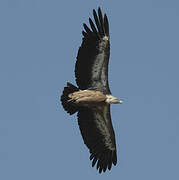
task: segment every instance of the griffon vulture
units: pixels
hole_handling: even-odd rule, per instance
[[[108,19],[105,13],[103,17],[100,7],[97,12],[93,9],[94,22],[90,17],[89,20],[90,28],[85,24],[83,24],[84,29],[82,32],[83,38],[82,43],[78,51],[76,63],[75,68],[75,72],[76,82],[78,87],[76,87],[70,83],[67,83],[67,85],[64,89],[61,97],[61,101],[64,109],[71,115],[77,112],[78,123],[84,142],[89,149],[90,153],[90,160],[92,160],[92,166],[97,165],[98,173],[105,172],[107,168],[110,170],[112,165],[116,165],[117,161],[116,149],[115,136],[112,124],[110,113],[110,104],[122,104],[122,100],[115,97],[111,95],[111,93],[108,82],[108,67],[110,51],[110,43],[109,28]]]

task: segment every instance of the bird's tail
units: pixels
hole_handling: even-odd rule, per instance
[[[67,86],[65,87],[64,88],[61,98],[61,102],[63,107],[65,110],[65,111],[71,115],[78,111],[78,107],[73,104],[73,102],[71,102],[69,97],[68,96],[69,94],[75,92],[75,91],[79,91],[79,89],[75,86],[68,82],[67,81]]]

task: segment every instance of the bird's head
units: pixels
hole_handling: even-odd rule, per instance
[[[106,103],[111,104],[121,104],[124,102],[119,98],[117,98],[111,95],[106,95]]]

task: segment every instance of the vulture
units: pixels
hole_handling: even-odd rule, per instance
[[[75,69],[75,74],[77,87],[68,82],[62,93],[61,98],[61,102],[63,107],[65,111],[71,115],[77,112],[78,123],[84,143],[88,147],[90,154],[90,160],[92,160],[92,167],[96,166],[99,173],[104,172],[107,170],[111,170],[112,164],[115,165],[117,164],[117,158],[115,136],[112,124],[110,112],[110,104],[122,104],[122,100],[113,96],[112,95],[109,87],[108,78],[108,67],[110,52],[110,44],[109,25],[107,16],[102,14],[100,6],[97,11],[93,10],[94,21],[89,17],[89,22],[90,26],[83,24],[84,28],[82,32],[83,37],[81,46],[79,48],[76,60]]]

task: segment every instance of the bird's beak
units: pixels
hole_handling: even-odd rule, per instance
[[[124,102],[120,99],[118,99],[119,104],[122,104]]]
[[[122,104],[123,102],[121,99],[117,98],[116,97],[113,101],[114,104]]]

